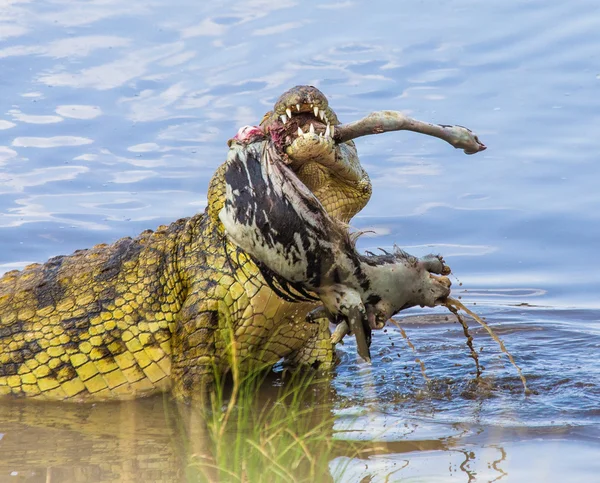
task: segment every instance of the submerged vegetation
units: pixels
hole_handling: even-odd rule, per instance
[[[335,440],[333,427],[335,418],[332,408],[334,400],[329,377],[316,371],[283,371],[276,373],[266,366],[254,366],[252,370],[240,371],[240,367],[253,367],[248,362],[237,360],[236,351],[229,351],[231,372],[225,377],[215,367],[215,384],[200,404],[179,407],[180,422],[186,425],[187,438],[185,451],[187,455],[186,482],[333,482],[329,469],[330,461],[340,453],[340,442]],[[343,455],[354,456],[358,454],[351,443],[344,443]],[[235,347],[235,341],[229,346]]]
[[[203,427],[204,439],[195,430],[189,433],[190,438],[188,454],[187,481],[266,482],[333,482],[329,470],[329,462],[338,454],[339,446],[333,435],[334,416],[331,402],[330,381],[314,372],[272,375],[264,371],[257,371],[235,380],[219,379],[210,396],[210,403],[202,407],[190,408],[189,422],[196,420]],[[346,456],[351,448],[346,445]],[[199,437],[205,440],[199,446]]]

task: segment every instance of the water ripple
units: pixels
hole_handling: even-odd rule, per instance
[[[411,449],[411,465],[393,474],[400,477],[432,475],[428,465],[450,468],[448,480],[470,478],[461,468],[476,468],[478,480],[498,478],[511,463],[528,472],[536,446],[552,456],[552,446],[522,444],[508,426],[525,427],[527,438],[547,438],[558,425],[556,447],[591,468],[594,459],[577,444],[575,428],[597,443],[598,414],[600,369],[592,356],[599,349],[598,278],[591,268],[600,234],[598,189],[598,71],[594,68],[600,29],[596,1],[551,2],[475,2],[471,0],[404,2],[401,9],[391,2],[231,0],[223,2],[89,0],[85,2],[0,0],[0,58],[3,68],[0,132],[0,268],[22,267],[24,263],[126,236],[203,210],[209,178],[226,156],[226,142],[242,124],[257,124],[283,90],[303,82],[321,87],[344,123],[378,110],[394,109],[433,123],[454,123],[473,127],[490,149],[471,158],[439,140],[404,131],[356,139],[356,146],[374,184],[373,198],[352,224],[357,229],[374,230],[358,239],[360,250],[401,245],[417,255],[440,251],[452,268],[454,294],[489,318],[523,368],[539,395],[525,400],[513,369],[481,330],[470,323],[492,390],[473,386],[473,369],[460,328],[445,312],[416,309],[407,315],[426,314],[425,319],[402,319],[418,353],[414,354],[395,330],[374,334],[374,364],[367,370],[355,357],[352,337],[341,350],[344,360],[334,384],[344,403],[367,408],[376,417],[360,416],[361,428],[371,436],[394,419],[422,427],[421,443],[429,437],[440,437],[430,452]],[[404,465],[406,447],[394,446],[395,455],[358,461],[357,481],[367,476],[365,465],[382,475]],[[480,424],[495,431],[497,446],[488,445],[471,432],[451,451],[446,447],[455,424]],[[568,474],[557,456],[551,462],[558,478]],[[425,384],[416,357],[424,362],[432,385]],[[426,435],[430,424],[441,428],[440,434]],[[396,439],[408,438],[399,425]]]

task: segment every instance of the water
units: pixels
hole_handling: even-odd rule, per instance
[[[356,363],[350,342],[333,384],[338,396],[336,429],[353,428],[353,438],[386,439],[386,452],[348,461],[339,455],[329,466],[349,463],[343,481],[406,481],[593,481],[598,473],[600,387],[596,354],[600,345],[600,284],[593,271],[599,230],[598,164],[600,20],[595,0],[478,2],[471,0],[404,2],[308,2],[255,0],[213,2],[87,0],[0,0],[0,269],[4,271],[101,242],[110,242],[203,210],[208,179],[225,158],[226,142],[242,124],[257,123],[282,92],[295,84],[315,84],[324,91],[343,122],[357,119],[376,109],[398,109],[422,120],[466,125],[476,131],[489,150],[470,157],[438,140],[407,133],[391,133],[357,140],[361,160],[373,180],[374,198],[354,221],[356,228],[374,230],[360,241],[361,250],[398,244],[415,254],[442,252],[460,282],[454,280],[455,296],[487,318],[514,355],[536,395],[524,397],[516,372],[481,328],[471,327],[492,391],[469,383],[474,368],[460,328],[446,312],[414,310],[403,324],[418,353],[412,354],[395,328],[376,334],[371,368]],[[116,407],[1,407],[0,481],[78,481],[120,481],[142,469],[177,464],[171,436],[178,431],[166,427],[162,398]],[[422,358],[433,385],[426,385],[414,358]],[[111,460],[112,469],[92,470]],[[57,418],[66,427],[46,427]],[[131,431],[120,434],[126,420]]]

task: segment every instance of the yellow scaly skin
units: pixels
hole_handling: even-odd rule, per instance
[[[224,163],[210,181],[207,209],[204,213],[144,232],[135,239],[124,238],[111,245],[101,245],[66,256],[55,257],[43,265],[33,264],[20,271],[7,272],[0,280],[0,393],[54,400],[92,401],[133,398],[171,389],[176,397],[185,397],[211,382],[215,372],[229,369],[233,357],[243,368],[274,363],[284,357],[290,364],[330,366],[335,358],[327,325],[305,322],[305,314],[316,306],[311,303],[292,303],[282,300],[268,287],[255,264],[229,241],[217,216],[225,200]],[[340,220],[347,221],[365,205],[371,195],[371,184],[361,167],[353,143],[335,146],[329,141],[306,136],[291,145],[287,152],[299,176],[319,198],[329,212]],[[319,103],[326,106],[326,98],[315,89],[301,86],[286,92],[275,106],[288,105]],[[274,117],[270,112],[263,120],[265,130]]]

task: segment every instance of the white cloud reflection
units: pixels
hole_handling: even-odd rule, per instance
[[[157,139],[161,140],[165,140],[193,142],[207,142],[214,141],[219,138],[221,131],[217,128],[213,126],[208,126],[204,123],[194,122],[186,123],[168,126],[158,134]]]
[[[32,115],[23,113],[19,110],[14,109],[7,112],[12,115],[13,119],[22,122],[30,124],[50,124],[57,123],[63,121],[63,118],[59,116],[49,115]]]
[[[21,94],[21,97],[27,98],[31,98],[40,99],[44,97],[42,93],[41,92],[33,91],[32,92],[28,92]]]
[[[408,82],[413,83],[421,84],[433,82],[438,82],[444,80],[448,78],[456,77],[462,72],[456,68],[446,68],[444,69],[434,69],[427,71],[420,72],[418,76],[415,76],[407,79]]]
[[[83,69],[78,72],[57,71],[41,74],[37,80],[51,86],[60,86],[78,88],[91,88],[101,90],[113,89],[145,74],[151,64],[171,57],[179,53],[184,47],[183,41],[166,44],[132,51],[121,58],[105,64]]]
[[[16,174],[0,173],[0,193],[22,192],[27,187],[43,185],[52,182],[70,180],[75,178],[85,172],[89,171],[89,168],[82,166],[58,166],[45,168],[35,169],[29,172]]]
[[[290,30],[304,26],[307,22],[289,22],[264,28],[260,29],[257,29],[252,32],[252,35],[259,36],[271,35],[286,32]]]
[[[12,122],[0,119],[0,130],[10,129],[11,128],[15,126],[16,126],[16,124]]]
[[[94,141],[91,139],[83,137],[71,136],[56,136],[52,137],[18,137],[13,140],[12,145],[18,147],[25,147],[48,148],[66,146],[79,146],[93,143]]]
[[[5,146],[0,146],[0,164],[2,164],[9,160],[14,158],[18,155],[17,151],[16,151]]]
[[[26,223],[41,222],[63,223],[72,227],[79,227],[90,230],[110,230],[110,225],[105,221],[143,221],[160,219],[172,220],[185,216],[190,216],[203,209],[206,204],[206,194],[172,190],[159,190],[134,193],[127,191],[109,191],[53,194],[28,196],[15,201],[17,206],[0,216],[0,227],[20,226]],[[148,228],[154,228],[151,223]]]
[[[176,103],[186,94],[187,89],[182,81],[170,86],[165,90],[158,92],[148,89],[141,92],[137,95],[132,97],[119,99],[119,103],[129,105],[130,109],[129,119],[138,122],[145,122],[166,119],[173,116],[173,109],[167,109]]]
[[[247,22],[267,16],[274,11],[289,8],[296,6],[298,2],[291,0],[281,0],[277,1],[269,0],[248,0],[237,3],[232,8],[233,13],[239,13],[244,20],[242,22]]]
[[[181,32],[182,38],[188,38],[200,36],[220,36],[226,33],[228,26],[220,24],[215,23],[211,18],[206,18],[197,25],[185,28]]]
[[[160,150],[160,146],[158,144],[154,143],[143,143],[141,144],[140,144],[128,147],[127,150],[131,152],[147,152],[158,151]]]
[[[0,24],[0,40],[4,40],[11,37],[17,37],[23,35],[29,31],[29,29],[23,26],[7,24]],[[0,10],[2,7],[0,5]]]
[[[10,46],[0,50],[0,58],[9,57],[33,55],[37,55],[56,58],[65,58],[70,57],[77,58],[86,57],[95,50],[122,47],[129,45],[131,40],[123,37],[95,35],[97,36],[87,36],[71,37],[54,41],[47,44],[35,45],[18,45]]]
[[[197,53],[193,51],[186,51],[179,54],[172,56],[171,57],[159,62],[159,65],[166,67],[173,67],[179,65],[184,64],[195,57],[196,57]]]
[[[75,2],[72,0],[53,0],[54,5],[62,5],[65,7],[61,9],[56,8],[46,13],[40,13],[35,17],[39,21],[69,27],[89,25],[96,22],[107,18],[128,16],[135,15],[142,15],[148,11],[149,2],[125,2],[121,0],[87,0],[83,2]]]
[[[355,5],[355,2],[349,1],[342,1],[344,2],[339,2],[324,4],[319,5],[316,7],[320,9],[333,10],[337,10],[351,7],[351,6]]]
[[[134,183],[145,180],[151,178],[157,177],[159,173],[155,171],[145,170],[133,170],[129,171],[123,171],[117,172],[113,174],[112,182],[118,184],[129,184]]]
[[[62,105],[57,107],[55,112],[61,116],[69,118],[82,119],[86,120],[95,118],[101,115],[102,111],[100,107],[96,106],[84,105]]]
[[[129,165],[141,168],[156,168],[160,167],[179,168],[188,168],[191,166],[198,168],[206,164],[203,160],[196,157],[190,157],[181,154],[181,148],[161,147],[158,151],[162,153],[168,151],[176,151],[175,154],[160,154],[159,158],[156,152],[145,151],[148,157],[142,157],[144,152],[133,157],[121,156],[105,148],[98,149],[97,152],[85,153],[74,158],[74,160],[79,161],[91,162],[109,166],[120,165]],[[213,174],[210,167],[207,175]],[[163,171],[161,175],[167,176],[169,174]]]

